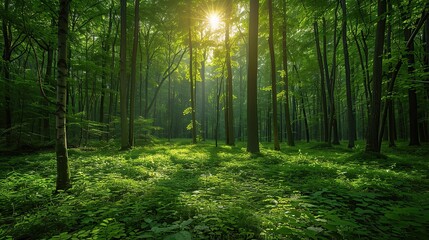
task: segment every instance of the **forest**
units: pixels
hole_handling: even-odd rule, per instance
[[[1,0],[0,5],[0,53],[0,239],[280,239],[429,239],[429,41],[429,1],[423,0],[126,0]]]

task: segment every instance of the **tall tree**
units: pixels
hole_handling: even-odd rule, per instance
[[[323,120],[323,124],[322,131],[323,139],[325,142],[329,142],[328,134],[329,131],[327,103],[326,96],[325,81],[324,66],[324,62],[322,56],[320,45],[320,41],[318,23],[316,20],[313,25],[314,27],[314,31],[316,47],[316,50],[318,62],[320,74],[320,85],[322,104]]]
[[[121,150],[129,149],[129,142],[128,133],[129,133],[127,117],[127,103],[128,99],[127,95],[128,89],[128,84],[126,70],[126,55],[127,49],[126,47],[127,43],[126,32],[127,25],[126,16],[127,0],[121,0],[121,4],[120,15],[121,21],[120,26],[121,24],[120,47],[120,114],[121,136]]]
[[[258,56],[258,37],[259,15],[259,0],[250,0],[250,7],[249,30],[249,42],[248,71],[247,94],[247,137],[248,135],[247,144],[247,151],[253,153],[259,153],[258,128],[257,98],[257,88]]]
[[[381,144],[379,142],[379,134],[380,118],[381,104],[382,84],[383,70],[382,66],[383,60],[383,53],[385,36],[386,22],[386,14],[385,16],[387,5],[385,0],[378,0],[378,18],[376,30],[375,43],[374,53],[373,68],[372,96],[371,100],[370,110],[370,116],[368,120],[368,135],[366,143],[366,152],[371,152],[380,153],[381,148]]]
[[[409,125],[410,139],[409,146],[416,146],[420,145],[419,134],[418,126],[419,128],[418,119],[418,108],[417,93],[415,83],[415,56],[414,49],[415,51],[414,43],[414,39],[411,38],[412,34],[412,29],[409,24],[404,30],[405,41],[410,41],[410,44],[406,46],[407,57],[408,61],[408,73],[411,82],[408,91],[409,115]],[[407,9],[403,20],[406,22],[410,19],[410,10]],[[412,3],[409,1],[409,5]]]
[[[272,0],[268,0],[267,5],[268,3],[269,23],[269,40],[268,38],[270,56],[271,70],[271,82],[272,104],[272,117],[273,129],[274,145],[274,149],[276,150],[280,150],[280,148],[278,136],[278,132],[277,109],[277,98],[276,75],[276,70],[275,57],[273,29],[273,5]]]
[[[136,85],[137,69],[137,51],[139,39],[139,24],[140,20],[139,13],[139,8],[140,0],[135,0],[134,31],[134,36],[132,53],[131,66],[131,74],[130,97],[130,106],[129,129],[129,147],[133,147],[134,145],[134,130],[135,108]]]
[[[355,145],[354,141],[355,141],[356,126],[355,119],[355,112],[353,104],[351,85],[351,81],[350,66],[348,46],[347,31],[347,8],[345,0],[341,0],[342,14],[342,37],[344,57],[345,68],[346,78],[346,85],[347,107],[347,111],[348,133],[348,147],[352,149]]]
[[[11,137],[12,135],[12,118],[11,99],[11,95],[10,91],[11,87],[10,70],[11,55],[13,49],[11,24],[8,17],[9,11],[10,0],[4,0],[4,16],[2,20],[2,27],[4,43],[3,49],[2,60],[2,67],[3,75],[5,82],[4,92],[5,104],[5,116],[6,142],[9,147],[12,143]]]
[[[284,82],[284,87],[285,95],[284,93],[285,101],[284,103],[285,107],[285,123],[287,138],[287,142],[289,146],[293,146],[295,145],[294,140],[294,138],[291,125],[290,115],[289,98],[289,84],[288,65],[287,50],[288,52],[287,45],[287,29],[286,0],[282,0],[282,12],[283,16],[282,29],[282,61],[284,74],[283,78]]]
[[[104,110],[105,106],[105,102],[107,82],[107,65],[109,60],[110,40],[113,24],[113,14],[114,0],[112,0],[111,5],[109,9],[109,19],[108,28],[105,39],[103,39],[102,44],[102,74],[101,78],[102,84],[101,82],[102,87],[100,100],[99,115],[99,120],[101,124],[104,124],[104,116],[105,112]],[[100,140],[102,140],[104,135],[104,133],[100,136]],[[104,125],[102,125],[102,130],[104,130]]]
[[[225,118],[226,122],[225,121],[226,129],[226,145],[234,145],[235,143],[234,129],[233,106],[233,92],[232,75],[231,58],[230,54],[231,50],[230,31],[231,22],[232,0],[227,0],[225,27],[226,31],[225,32],[226,59],[227,74],[226,85],[226,105],[225,114],[226,114]]]
[[[69,26],[68,27],[69,20],[70,0],[60,0],[59,2],[60,6],[58,18],[58,57],[57,68],[58,72],[57,81],[57,99],[56,122],[56,148],[57,170],[56,190],[65,190],[71,187],[70,174],[70,170],[68,158],[66,123],[66,113],[67,79],[68,70],[67,63],[67,41]]]
[[[188,34],[190,58],[189,61],[189,77],[190,83],[191,103],[191,114],[192,120],[191,118],[192,130],[191,128],[192,136],[192,143],[195,144],[197,143],[196,136],[196,127],[195,106],[195,97],[193,73],[193,54],[192,33],[191,17],[189,17],[193,15],[191,13],[188,18],[189,31]],[[189,1],[189,8],[190,14],[192,11],[192,1]]]

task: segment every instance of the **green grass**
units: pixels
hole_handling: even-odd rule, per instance
[[[235,239],[429,239],[429,149],[427,145],[419,148],[408,147],[404,144],[394,149],[383,149],[384,157],[363,154],[362,145],[351,151],[344,146],[327,147],[319,144],[300,143],[295,147],[282,146],[281,152],[270,150],[271,144],[263,143],[261,155],[249,155],[243,142],[234,147],[222,146],[216,149],[211,142],[191,146],[187,140],[169,142],[161,142],[145,147],[137,147],[124,153],[116,150],[120,147],[113,143],[78,149],[70,149],[69,154],[72,170],[73,188],[67,192],[52,194],[55,187],[55,153],[45,152],[8,157],[0,157],[0,239]]]

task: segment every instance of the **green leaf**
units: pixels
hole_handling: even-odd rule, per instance
[[[191,240],[192,238],[192,236],[190,232],[186,231],[181,231],[179,232],[165,237],[164,240]]]

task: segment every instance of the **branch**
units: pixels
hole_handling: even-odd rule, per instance
[[[159,82],[158,86],[155,91],[154,96],[151,101],[147,109],[147,112],[149,112],[154,103],[161,88],[161,87],[165,81],[170,75],[176,71],[179,66],[182,59],[185,53],[187,52],[185,48],[180,56],[180,57],[176,63],[175,67],[170,71],[168,70],[173,66],[174,62],[174,60],[182,50],[181,50],[174,55],[172,63],[167,69],[164,73],[163,76],[162,80]]]
[[[56,103],[50,100],[47,96],[43,88],[42,79],[41,75],[39,62],[35,49],[31,40],[30,38],[30,45],[33,51],[36,64],[37,74],[37,76],[39,84],[39,88],[42,95],[45,100],[50,103],[54,105],[56,105]]]

